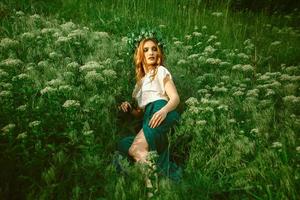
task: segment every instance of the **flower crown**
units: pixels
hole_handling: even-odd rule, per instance
[[[144,39],[153,39],[157,41],[158,45],[161,49],[163,51],[165,50],[166,46],[166,45],[162,37],[162,33],[157,30],[151,29],[146,29],[142,28],[140,32],[133,32],[129,34],[128,33],[128,38],[127,42],[130,53],[134,53],[140,42]]]

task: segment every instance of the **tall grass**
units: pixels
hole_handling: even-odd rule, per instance
[[[274,13],[268,16],[264,13],[232,12],[229,8],[229,0],[215,7],[201,1],[112,1],[45,1],[19,1],[6,1],[0,4],[1,12],[0,53],[0,180],[0,198],[7,199],[146,199],[146,190],[139,168],[126,160],[121,161],[127,173],[118,174],[112,162],[116,156],[114,152],[117,141],[125,135],[134,134],[139,124],[118,113],[117,106],[120,101],[129,100],[134,82],[132,61],[126,46],[126,35],[132,31],[144,27],[157,27],[163,34],[167,42],[166,65],[172,73],[181,98],[179,109],[182,117],[180,124],[170,136],[170,147],[173,153],[171,158],[182,166],[184,177],[180,183],[175,184],[164,178],[160,177],[158,199],[297,199],[299,195],[299,131],[300,127],[299,88],[299,27],[295,26],[299,16],[296,10],[289,14]]]

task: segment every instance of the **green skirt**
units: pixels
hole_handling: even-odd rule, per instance
[[[161,108],[167,104],[167,101],[163,100],[157,100],[146,105],[145,110],[143,121],[143,131],[147,142],[149,146],[149,151],[156,151],[158,155],[157,164],[159,174],[162,174],[166,176],[175,181],[179,181],[181,178],[181,169],[174,163],[170,161],[170,155],[168,141],[168,133],[172,132],[172,127],[178,123],[180,116],[176,111],[172,111],[168,113],[165,119],[158,127],[154,128],[150,128],[148,124],[150,120],[154,113],[161,109]],[[118,147],[118,151],[125,155],[129,157],[128,151],[132,144],[134,140],[135,136],[130,136],[125,138],[124,138],[119,142]]]

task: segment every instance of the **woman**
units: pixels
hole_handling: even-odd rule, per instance
[[[168,140],[167,135],[171,129],[179,120],[179,115],[175,110],[180,101],[174,82],[173,83],[171,73],[163,66],[163,55],[162,50],[159,46],[155,38],[148,38],[141,41],[135,51],[134,57],[136,76],[136,84],[132,95],[136,100],[138,104],[138,108],[134,108],[129,102],[125,101],[120,105],[120,109],[124,112],[129,112],[135,116],[143,116],[143,126],[136,136],[127,137],[120,141],[117,149],[124,154],[131,157],[138,163],[148,163],[147,156],[150,151],[156,151],[158,155],[157,167],[160,174],[163,174],[174,180],[180,180],[180,171],[175,164],[169,162]]]

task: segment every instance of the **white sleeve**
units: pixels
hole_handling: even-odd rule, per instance
[[[161,66],[158,69],[157,76],[160,86],[162,90],[163,95],[165,93],[164,80],[168,75],[171,80],[172,78],[172,77],[170,73],[165,67]]]
[[[137,93],[139,92],[138,84],[136,82],[134,89],[132,93],[132,97],[135,98],[137,97]]]

